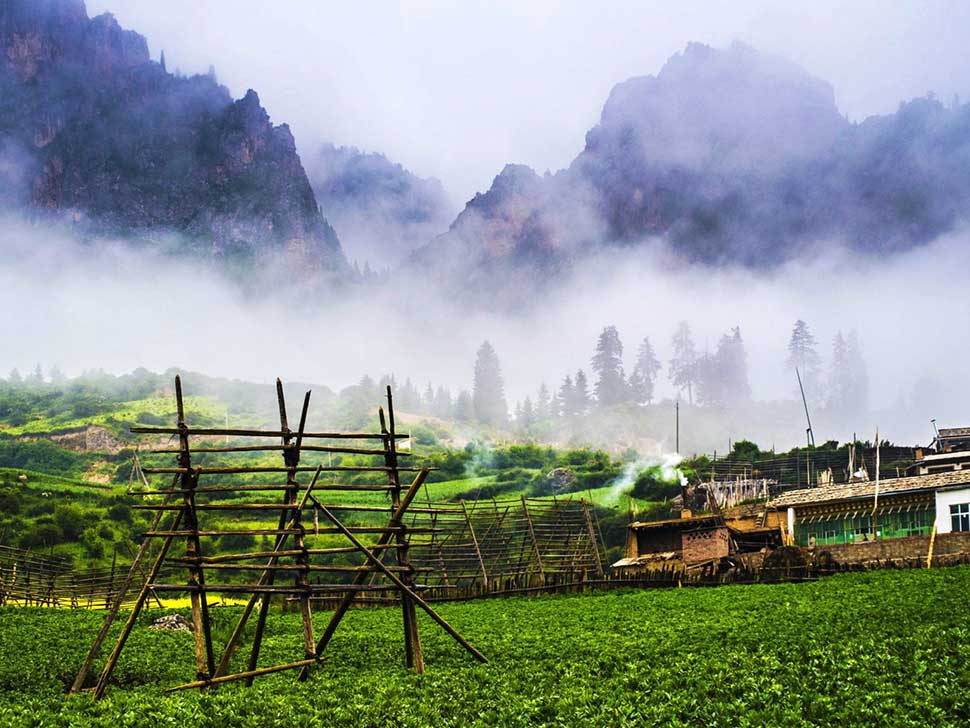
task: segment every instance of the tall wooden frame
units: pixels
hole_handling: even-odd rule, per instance
[[[380,432],[307,432],[310,391],[304,397],[297,431],[290,430],[282,382],[276,382],[280,430],[190,427],[186,421],[181,377],[175,377],[176,427],[132,427],[132,433],[178,436],[178,449],[155,449],[151,453],[176,455],[177,467],[142,467],[144,474],[173,476],[169,489],[143,491],[143,495],[163,499],[137,506],[154,512],[154,518],[127,576],[71,687],[71,693],[81,690],[138,573],[145,577],[127,619],[93,689],[95,699],[102,697],[133,627],[150,594],[189,593],[195,646],[196,680],[170,689],[204,688],[239,680],[249,685],[259,676],[298,668],[300,681],[308,677],[358,593],[370,591],[395,592],[402,608],[406,665],[419,673],[425,671],[416,612],[419,607],[476,659],[486,663],[486,658],[431,608],[418,593],[413,574],[427,569],[411,565],[408,553],[412,534],[433,534],[434,526],[408,527],[404,518],[410,512],[432,513],[432,508],[409,508],[429,472],[428,468],[400,467],[397,440],[391,388],[387,388],[387,412],[379,410]],[[260,668],[259,658],[271,600],[277,595],[297,601],[302,619],[303,659]],[[212,594],[243,594],[249,597],[221,654],[215,649],[209,615]],[[192,457],[249,453],[281,452],[283,466],[197,464]],[[223,523],[202,527],[199,519],[220,512],[242,512],[256,519],[279,512],[275,529],[249,523],[235,529]],[[205,551],[206,542],[227,536],[274,537],[272,549]],[[390,504],[383,506],[323,502],[317,493],[355,491],[388,494]],[[303,452],[376,458],[380,465],[301,465]],[[315,641],[312,614],[314,598],[343,596],[321,637]],[[231,672],[232,661],[254,610],[257,620],[245,670]],[[332,555],[350,553],[364,556],[359,566],[326,562]],[[353,473],[352,484],[320,481],[321,475]],[[317,545],[320,536],[345,538],[347,546]],[[267,474],[285,474],[285,484],[253,482]],[[334,514],[346,511],[368,521],[346,524]],[[156,541],[161,543],[147,572],[142,564]],[[241,476],[245,482],[208,484],[225,476]],[[260,501],[259,495],[282,492],[279,503]],[[302,515],[314,511],[314,530],[308,533]],[[259,438],[258,444],[229,444],[229,439]],[[343,444],[348,441],[380,442],[380,448]],[[260,572],[257,581],[232,581],[252,572]],[[365,473],[381,477],[382,482],[359,482]],[[383,556],[393,549],[396,563],[386,566]],[[382,526],[372,524],[382,511],[389,516]],[[207,440],[227,438],[225,446],[212,446]],[[400,473],[414,474],[405,489]],[[376,542],[367,545],[360,538],[376,534]],[[333,444],[305,445],[305,440],[329,441]],[[381,577],[381,583],[364,584],[370,576]],[[331,525],[319,528],[321,513]],[[177,543],[184,547],[182,555],[172,550]],[[299,478],[313,474],[305,486]],[[292,584],[277,583],[287,575]]]

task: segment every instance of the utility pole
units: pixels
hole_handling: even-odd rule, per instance
[[[807,487],[811,487],[811,475],[812,471],[811,462],[811,452],[815,444],[813,431],[803,385],[797,366],[795,369],[807,422],[806,436],[807,438],[806,461],[806,471]]]
[[[677,399],[675,403],[675,450],[678,455],[680,451],[679,442],[679,399]]]

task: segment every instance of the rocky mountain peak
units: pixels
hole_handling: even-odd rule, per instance
[[[46,72],[55,72],[58,67],[77,65],[92,67],[103,73],[110,73],[120,69],[128,69],[150,61],[147,40],[137,33],[123,29],[109,12],[88,20],[84,3],[79,0],[8,0],[0,14],[0,43],[4,47],[6,63],[22,83],[31,82]]]
[[[754,169],[790,162],[793,157],[810,157],[828,146],[849,126],[836,107],[832,87],[788,60],[762,53],[738,42],[723,50],[691,42],[684,51],[671,57],[656,76],[635,77],[614,87],[604,107],[599,125],[587,134],[587,151],[595,153],[613,147],[638,155],[646,163],[668,167],[675,166],[693,170]]]
[[[8,0],[0,8],[0,184],[0,204],[63,221],[89,236],[135,237],[156,242],[176,239],[175,252],[232,262],[231,269],[246,270],[242,264],[269,258],[298,273],[348,270],[335,233],[321,214],[287,126],[274,126],[253,89],[236,101],[211,75],[185,76],[169,74],[163,66],[150,60],[146,38],[125,29],[108,13],[89,20],[83,3],[76,0]]]

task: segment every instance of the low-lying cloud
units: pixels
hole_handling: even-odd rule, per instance
[[[843,252],[834,246],[810,261],[794,261],[768,272],[670,265],[659,244],[636,251],[603,252],[545,291],[530,311],[496,313],[469,309],[441,295],[417,273],[397,274],[378,284],[345,286],[328,294],[295,285],[261,289],[255,297],[210,268],[114,243],[82,243],[63,231],[7,219],[1,226],[5,255],[0,263],[1,371],[57,366],[71,376],[93,368],[121,374],[140,366],[159,371],[173,365],[214,375],[270,382],[275,376],[343,387],[363,376],[394,372],[400,382],[409,376],[420,389],[429,381],[456,391],[470,388],[475,351],[485,338],[494,343],[502,364],[509,402],[532,395],[543,381],[554,391],[564,376],[588,365],[601,328],[616,324],[624,343],[627,373],[641,338],[649,335],[664,366],[657,383],[658,399],[676,396],[666,374],[671,335],[679,320],[690,322],[700,353],[714,350],[722,334],[740,325],[747,351],[752,391],[755,400],[793,399],[796,383],[784,364],[792,323],[800,318],[808,322],[827,361],[835,332],[858,331],[870,377],[870,409],[815,436],[846,439],[854,430],[865,436],[878,423],[884,435],[901,443],[927,439],[929,417],[957,426],[970,416],[970,399],[960,381],[970,362],[966,341],[970,312],[965,280],[970,261],[967,233],[952,234],[918,250],[884,259]],[[797,444],[790,435],[782,435],[776,446]],[[790,432],[802,432],[802,421],[795,421]]]

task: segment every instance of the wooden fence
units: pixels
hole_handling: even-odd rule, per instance
[[[0,605],[60,607],[97,609],[110,607],[120,591],[124,578],[126,568],[113,563],[111,568],[83,570],[75,570],[69,559],[0,545]]]

